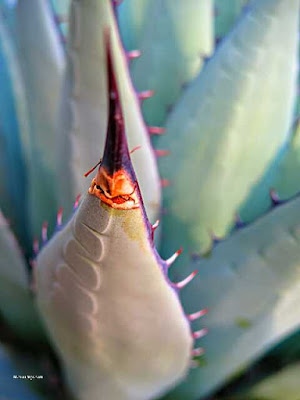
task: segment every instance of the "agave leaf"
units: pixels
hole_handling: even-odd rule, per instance
[[[118,8],[118,22],[122,39],[126,50],[134,50],[139,49],[141,40],[148,16],[149,9],[153,6],[153,0],[126,0],[121,3]]]
[[[220,39],[226,35],[234,25],[237,19],[240,15],[243,8],[248,2],[250,0],[215,0],[215,34],[217,39]]]
[[[141,146],[132,156],[133,163],[139,180],[149,219],[154,222],[158,214],[160,203],[160,183],[154,154],[152,150],[148,132],[145,126],[140,112],[139,101],[131,82],[127,66],[128,61],[121,45],[112,6],[110,0],[91,0],[84,2],[72,1],[70,20],[70,35],[68,43],[68,64],[64,91],[62,96],[61,115],[61,128],[58,133],[58,174],[61,184],[59,192],[62,206],[69,210],[73,200],[77,194],[86,192],[89,185],[88,180],[82,180],[83,174],[99,161],[99,154],[103,153],[105,137],[104,133],[107,122],[107,107],[106,86],[104,40],[105,31],[109,30],[111,34],[125,119],[125,123],[130,149]]]
[[[16,354],[7,348],[0,344],[0,377],[1,399],[10,400],[15,400],[19,399],[26,400],[40,400],[45,399],[39,395],[35,392],[31,390],[28,384],[29,379],[22,378],[29,375],[40,375],[40,373],[34,369],[32,369],[32,365],[28,365],[28,360],[22,359],[23,366],[27,368],[20,368],[16,366],[16,359],[20,360],[22,356]]]
[[[191,372],[186,382],[175,392],[169,395],[172,400],[184,398],[195,400],[217,388],[260,356],[273,345],[300,327],[300,311],[298,306],[300,299],[300,213],[300,197],[276,208],[268,214],[249,226],[239,230],[226,240],[218,244],[214,249],[212,256],[197,263],[201,279],[194,281],[189,289],[183,295],[183,304],[188,311],[200,300],[210,311],[204,321],[210,332],[203,340],[203,345],[206,351],[206,362],[204,366]]]
[[[32,342],[37,341],[41,342],[44,341],[43,331],[41,327],[40,320],[29,289],[29,281],[26,264],[20,249],[0,211],[0,311],[5,321],[22,340]]]
[[[179,0],[152,0],[148,10],[143,34],[139,49],[141,50],[142,56],[134,62],[131,70],[134,82],[138,90],[154,90],[155,96],[143,104],[143,110],[147,124],[160,126],[164,123],[168,110],[179,98],[182,92],[182,87],[195,77],[203,65],[203,58],[211,55],[213,51],[213,0],[188,0],[183,2]]]
[[[126,139],[118,89],[112,61],[112,50],[108,42],[107,60],[109,81],[109,121],[104,155],[96,177],[76,213],[67,225],[50,241],[37,258],[37,298],[40,310],[55,346],[62,360],[64,370],[71,393],[79,400],[100,398],[114,400],[134,400],[153,399],[183,378],[189,367],[191,348],[193,342],[188,321],[184,314],[174,286],[167,279],[166,270],[167,264],[160,259],[154,247],[152,228],[146,216],[135,174],[131,163]]]
[[[44,0],[24,0],[18,2],[16,10],[16,30],[19,43],[19,56],[26,86],[26,91],[29,108],[30,120],[30,143],[31,147],[29,169],[29,198],[30,216],[32,223],[32,229],[35,236],[39,233],[44,220],[54,220],[53,213],[56,209],[57,181],[55,173],[56,157],[55,135],[57,106],[59,93],[64,66],[64,58],[63,49],[59,41],[49,3]]]
[[[6,217],[10,219],[11,225],[23,244],[26,245],[26,239],[28,235],[27,202],[27,177],[25,167],[28,155],[26,151],[28,147],[28,124],[24,90],[23,83],[15,51],[14,45],[10,39],[7,27],[0,12],[0,84],[1,88],[0,95],[0,205]],[[24,149],[20,144],[24,143]]]
[[[220,45],[214,56],[207,64],[198,77],[186,91],[167,122],[167,132],[160,143],[170,150],[170,156],[160,160],[162,176],[171,180],[171,185],[165,191],[165,207],[167,211],[164,222],[166,240],[162,244],[163,255],[169,252],[168,243],[183,245],[187,252],[207,251],[210,247],[213,235],[223,237],[230,229],[236,212],[247,197],[253,186],[262,175],[278,151],[288,139],[296,91],[297,72],[299,0],[252,1],[248,11],[238,25]]]

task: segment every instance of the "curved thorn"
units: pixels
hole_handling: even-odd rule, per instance
[[[164,188],[170,186],[171,183],[170,180],[166,179],[161,179],[161,187]]]
[[[275,189],[273,188],[271,188],[269,194],[270,192],[270,197],[274,206],[275,206],[281,203],[281,202],[277,193]]]
[[[160,220],[158,220],[152,225],[150,225],[150,226],[152,230],[152,241],[154,241],[154,235],[155,231],[158,227],[160,222]]]
[[[135,151],[141,149],[141,145],[137,145],[139,146],[135,146],[129,153],[130,154],[134,153]]]
[[[75,211],[78,207],[81,197],[81,194],[77,195],[74,203],[73,210]]]
[[[146,90],[148,91],[144,91],[137,93],[139,99],[142,101],[146,99],[151,98],[154,94],[154,90]]]
[[[213,231],[210,231],[210,235],[212,242],[213,246],[214,246],[221,242],[223,239],[215,234]]]
[[[161,135],[165,133],[166,129],[167,128],[162,127],[152,126],[148,126],[148,131],[150,135]]]
[[[235,222],[235,228],[238,229],[239,229],[245,226],[246,225],[245,222],[242,221],[240,216],[238,212],[237,214],[236,212],[234,220]]]
[[[197,269],[196,271],[193,272],[183,280],[177,283],[173,283],[173,286],[177,288],[177,289],[181,289],[185,287],[188,283],[190,283],[193,279],[198,273]]]
[[[63,208],[61,207],[57,213],[57,225],[59,228],[62,224],[62,218],[63,212]]]
[[[45,220],[42,226],[42,239],[43,243],[46,243],[48,239],[47,235],[48,231],[48,222],[46,221]]]
[[[160,221],[159,219],[157,220],[156,221],[152,226],[152,230],[154,231],[158,228]]]
[[[137,58],[141,56],[141,51],[139,50],[134,50],[130,51],[126,53],[128,61],[129,60],[131,60]]]
[[[201,348],[196,348],[192,350],[192,356],[195,357],[203,355],[205,352],[204,348],[199,347]]]
[[[156,149],[154,151],[156,156],[159,157],[161,157],[166,156],[170,154],[170,151],[166,150],[162,150]]]
[[[95,166],[94,166],[88,171],[84,174],[84,177],[88,177],[97,167],[98,166],[101,164],[102,160],[103,159],[100,159]]]
[[[203,328],[203,329],[196,331],[192,333],[192,337],[195,339],[198,339],[203,337],[208,333],[208,329],[207,328]]]
[[[166,263],[168,267],[169,268],[175,261],[182,252],[183,250],[182,246],[181,248],[174,253],[169,259],[165,260]]]
[[[209,310],[206,308],[207,309],[203,309],[197,312],[189,314],[188,316],[187,314],[187,318],[191,321],[193,321],[199,318],[200,318],[208,313]]]

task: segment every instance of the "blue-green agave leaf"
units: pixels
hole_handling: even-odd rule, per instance
[[[184,398],[194,400],[211,392],[242,370],[276,343],[300,327],[300,310],[298,306],[300,299],[300,198],[298,197],[283,205],[279,206],[251,225],[237,231],[230,237],[216,246],[211,257],[196,262],[200,276],[183,294],[183,303],[186,310],[194,311],[195,304],[205,304],[210,310],[205,319],[205,326],[209,329],[209,333],[201,342],[206,351],[205,364],[191,372],[186,382],[166,398],[175,400]]]
[[[119,5],[118,10],[118,20],[120,31],[121,36],[126,50],[135,50],[139,48],[144,29],[145,29],[145,24],[148,18],[148,11],[152,6],[153,0],[125,0]]]
[[[29,174],[29,201],[30,215],[34,236],[39,233],[44,220],[53,220],[53,213],[56,209],[57,181],[55,173],[56,157],[55,135],[58,100],[64,68],[64,55],[51,10],[49,2],[45,0],[24,0],[18,2],[16,10],[16,30],[19,43],[19,57],[23,72],[29,109],[30,121],[30,162],[28,166]]]
[[[214,36],[213,31],[213,0],[188,0],[184,1],[178,0],[152,0],[149,7],[139,48],[142,55],[132,65],[131,71],[137,90],[154,90],[154,96],[143,104],[143,113],[148,124],[161,126],[164,122],[168,111],[179,98],[182,93],[182,87],[195,77],[203,65],[203,58],[211,55],[213,51]],[[128,22],[130,27],[130,19]]]
[[[89,179],[83,180],[82,176],[99,161],[99,155],[104,150],[105,134],[108,116],[107,109],[105,55],[105,33],[110,32],[117,72],[117,76],[120,86],[120,95],[124,110],[125,127],[127,132],[130,150],[140,146],[132,155],[132,159],[139,181],[145,205],[150,221],[154,222],[158,215],[160,204],[160,182],[154,153],[151,146],[149,134],[141,115],[138,96],[133,87],[130,78],[127,64],[128,60],[121,44],[112,5],[110,0],[93,0],[86,2],[73,1],[71,5],[70,22],[70,34],[68,42],[68,63],[64,89],[62,96],[60,126],[57,137],[58,146],[57,153],[58,176],[60,177],[60,204],[69,211],[77,194],[86,192],[89,185]]]
[[[0,311],[1,315],[8,324],[19,337],[25,341],[32,342],[37,341],[42,342],[45,340],[39,317],[29,287],[29,278],[27,272],[27,266],[21,251],[0,210]]]
[[[169,244],[182,245],[188,252],[203,252],[209,249],[214,236],[223,237],[230,229],[236,213],[279,150],[288,139],[293,115],[293,105],[295,100],[297,76],[299,0],[254,0],[237,26],[221,44],[214,56],[187,90],[167,121],[167,131],[165,136],[161,138],[160,145],[170,150],[170,155],[161,159],[160,165],[163,177],[171,180],[171,184],[165,191],[165,202],[166,214],[163,225],[165,240],[162,244],[162,250],[165,257],[170,251]]]
[[[15,232],[19,237],[22,242],[25,246],[28,236],[27,201],[27,177],[25,167],[27,157],[26,148],[28,145],[28,125],[25,94],[20,70],[13,42],[11,41],[7,27],[0,13],[0,84],[1,88],[0,95],[0,206],[5,215],[10,221]],[[25,144],[23,149],[21,143]]]

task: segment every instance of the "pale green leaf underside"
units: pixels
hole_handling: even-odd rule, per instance
[[[169,149],[171,154],[160,161],[162,176],[171,180],[171,186],[165,190],[165,205],[167,212],[164,222],[165,236],[168,240],[163,243],[163,253],[167,256],[169,243],[187,242],[187,251],[204,251],[209,249],[211,240],[210,235],[224,236],[228,231],[234,219],[234,215],[253,187],[287,139],[292,119],[297,79],[298,31],[299,0],[264,0],[253,2],[248,12],[219,48],[194,82],[186,91],[174,111],[168,118],[166,135],[160,139],[160,147]]]
[[[182,93],[182,87],[195,77],[202,67],[204,57],[210,56],[213,51],[214,34],[213,29],[213,2],[209,0],[187,0],[183,2],[179,0],[152,0],[148,8],[147,17],[144,23],[144,29],[141,36],[139,49],[142,53],[141,57],[134,62],[131,69],[134,83],[138,90],[154,90],[155,96],[144,103],[143,110],[147,123],[151,125],[164,125],[168,109],[176,103]],[[127,23],[130,27],[130,18]]]
[[[288,203],[275,209],[251,225],[238,231],[226,240],[215,247],[212,256],[197,263],[200,278],[194,281],[183,293],[183,303],[186,310],[194,311],[198,304],[209,308],[209,313],[200,323],[209,329],[208,335],[200,342],[206,352],[206,364],[202,367],[192,370],[186,382],[166,398],[174,400],[183,399],[196,400],[219,387],[234,375],[241,371],[273,345],[292,332],[300,327],[300,312],[299,308],[300,290],[300,198],[296,198]],[[196,264],[189,267],[195,269]]]

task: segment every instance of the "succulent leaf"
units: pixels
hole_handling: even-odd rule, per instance
[[[0,84],[1,88],[0,95],[0,206],[5,215],[9,219],[14,231],[19,237],[23,245],[27,245],[29,233],[27,214],[27,193],[28,189],[27,184],[27,175],[25,170],[25,166],[28,159],[26,148],[28,148],[29,137],[26,103],[24,87],[14,45],[9,35],[8,29],[0,12]]]
[[[150,9],[153,5],[153,0],[124,0],[118,7],[118,22],[123,43],[127,51],[139,49],[141,40],[146,22],[148,18],[148,13]]]
[[[211,247],[212,237],[223,237],[231,228],[235,214],[278,151],[288,139],[293,113],[293,105],[295,100],[297,75],[299,0],[284,1],[280,0],[253,1],[237,26],[221,44],[198,77],[186,91],[168,119],[166,135],[160,138],[160,145],[170,150],[170,155],[160,160],[162,175],[171,181],[171,185],[164,192],[166,213],[163,225],[168,240],[162,243],[163,256],[169,252],[168,243],[181,244],[189,252],[205,252]]]
[[[45,342],[44,333],[41,326],[39,317],[29,289],[29,276],[28,278],[26,263],[19,247],[0,210],[0,313],[4,320],[22,340],[30,342]]]
[[[142,194],[149,219],[153,222],[157,219],[160,203],[160,185],[154,152],[152,150],[148,132],[145,126],[141,115],[138,97],[132,85],[128,71],[127,58],[121,45],[112,6],[110,0],[101,1],[97,0],[91,0],[87,2],[81,2],[74,0],[71,5],[70,24],[70,34],[68,44],[68,63],[64,91],[62,96],[61,115],[61,125],[58,134],[58,175],[62,177],[60,190],[61,198],[61,205],[68,210],[73,200],[78,193],[84,193],[89,185],[88,180],[82,181],[83,174],[99,161],[99,154],[103,153],[105,138],[104,134],[108,116],[107,111],[106,80],[105,69],[104,33],[106,29],[110,30],[114,55],[124,111],[124,115],[130,150],[140,146],[139,150],[132,155],[132,159],[141,187]]]
[[[168,111],[176,102],[182,93],[182,87],[191,81],[199,72],[203,64],[203,58],[211,55],[213,51],[213,2],[209,0],[188,0],[183,2],[179,0],[152,0],[148,9],[141,41],[138,48],[141,52],[141,56],[133,62],[131,70],[134,83],[138,90],[154,90],[155,96],[143,103],[143,110],[146,121],[150,125],[164,125]]]
[[[184,315],[177,293],[178,284],[173,286],[167,279],[167,263],[161,260],[154,247],[152,227],[147,219],[139,188],[131,162],[125,135],[125,124],[121,107],[122,94],[115,73],[115,56],[106,32],[108,81],[109,85],[109,115],[106,144],[98,172],[77,211],[69,222],[44,248],[37,258],[37,298],[40,310],[55,346],[63,362],[63,367],[70,390],[76,399],[82,400],[111,399],[134,400],[153,399],[167,390],[185,376],[189,367],[193,341],[188,320]]]
[[[30,158],[28,167],[29,181],[29,198],[30,218],[32,222],[32,230],[34,235],[38,235],[44,220],[54,221],[54,213],[57,207],[56,201],[57,193],[57,181],[55,168],[56,162],[56,153],[55,136],[58,100],[64,66],[64,53],[56,29],[49,2],[42,0],[24,0],[18,2],[16,10],[16,30],[19,43],[19,57],[24,77],[30,117]]]
[[[185,398],[195,400],[215,390],[227,380],[247,366],[277,342],[294,331],[300,328],[300,309],[296,306],[300,300],[300,224],[300,197],[274,209],[265,216],[247,227],[241,229],[215,247],[211,257],[203,259],[196,264],[201,278],[193,282],[182,298],[184,307],[189,308],[200,300],[210,310],[205,319],[205,325],[209,330],[209,334],[203,340],[203,345],[206,351],[206,362],[204,366],[192,371],[185,383],[167,398],[174,400]]]

